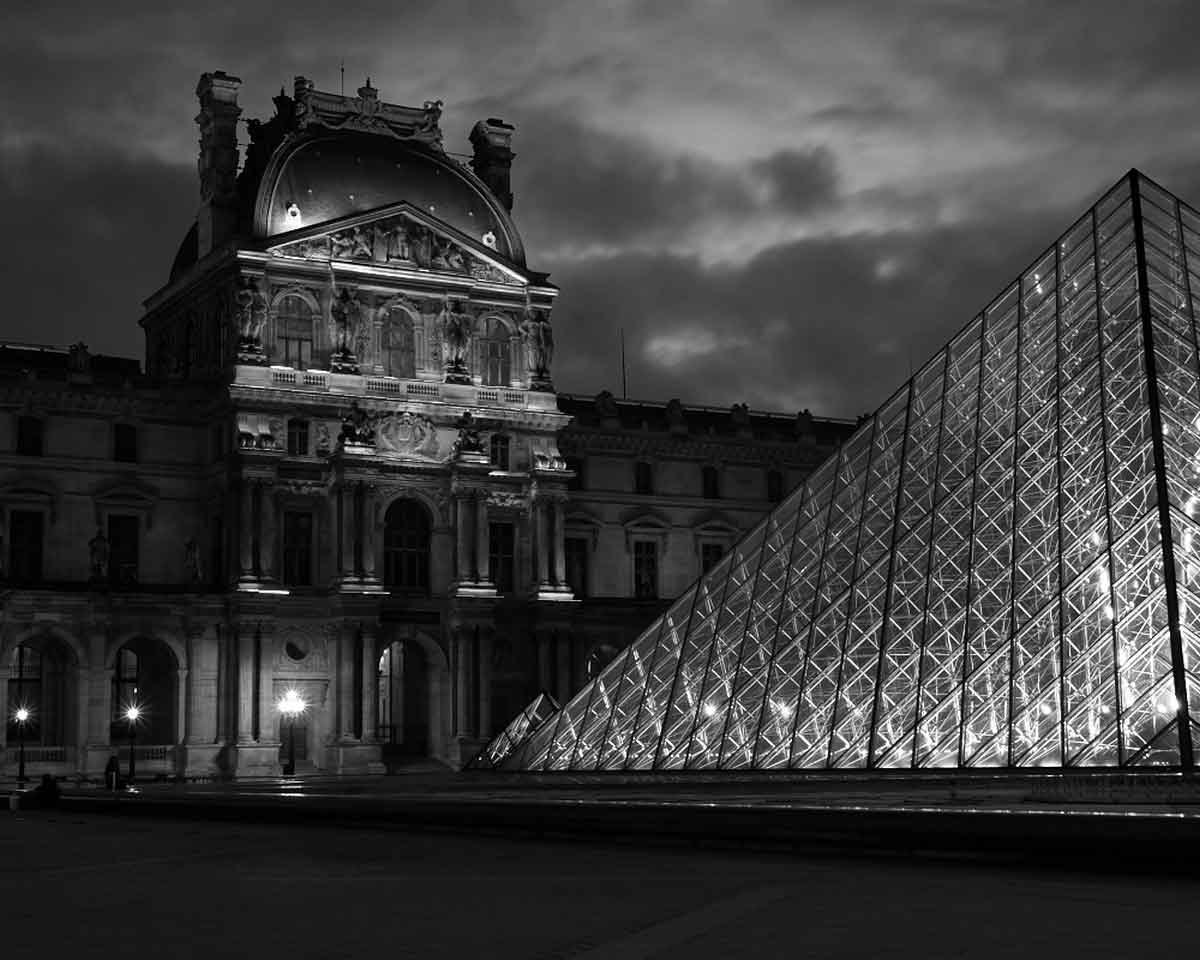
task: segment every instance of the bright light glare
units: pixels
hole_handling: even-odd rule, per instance
[[[705,703],[703,709],[705,716],[710,717],[714,716],[717,711],[717,707],[711,703]]]
[[[136,705],[130,705],[125,712],[125,717],[128,721],[133,722],[137,721],[141,715],[141,709]]]
[[[30,711],[23,707],[17,710],[15,714],[15,718],[18,723],[24,723],[30,718]]]
[[[286,716],[296,716],[303,712],[307,708],[307,704],[299,692],[293,689],[289,689],[277,702],[277,709]]]

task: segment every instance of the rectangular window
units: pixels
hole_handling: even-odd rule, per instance
[[[312,340],[293,336],[285,336],[280,338],[280,348],[283,365],[292,367],[297,370],[306,370],[311,366]]]
[[[119,462],[136,463],[138,458],[137,431],[133,425],[125,424],[115,424],[113,428],[113,459]]]
[[[483,384],[493,386],[509,386],[510,380],[509,347],[507,341],[502,339],[482,339],[480,343],[481,376]]]
[[[9,532],[10,544],[9,569],[11,580],[20,583],[31,583],[40,582],[43,574],[43,530],[44,516],[41,511],[25,510],[10,510],[9,515]]]
[[[490,440],[490,463],[499,470],[506,471],[510,469],[509,446],[509,438],[501,434],[493,434]]]
[[[724,554],[724,547],[718,543],[701,543],[701,574],[706,573],[714,567]]]
[[[512,593],[515,588],[515,534],[514,525],[509,522],[490,522],[489,527],[489,565],[491,577],[500,593]]]
[[[566,457],[565,462],[566,468],[576,474],[567,481],[567,490],[581,490],[585,489],[584,459],[580,458]]]
[[[289,419],[287,427],[287,448],[289,456],[307,456],[309,451],[309,421],[300,419]]]
[[[704,466],[702,469],[702,496],[707,499],[719,499],[720,495],[719,488],[719,474],[717,468],[713,466]]]
[[[283,583],[288,586],[312,586],[312,548],[313,518],[311,512],[303,511],[285,511],[283,517]]]
[[[111,582],[117,585],[130,585],[138,582],[139,543],[139,518],[135,515],[121,515],[109,514],[107,535],[109,542],[109,577]]]
[[[565,570],[567,582],[577,599],[582,599],[588,597],[588,565],[590,546],[588,538],[582,537],[565,537],[564,542],[564,550]]]
[[[19,416],[17,423],[17,453],[26,456],[43,456],[43,421],[35,416]]]
[[[635,464],[635,493],[641,495],[649,495],[653,493],[653,470],[652,465],[648,462],[640,461]]]
[[[635,541],[634,546],[634,596],[638,599],[653,599],[658,597],[657,544],[653,541]]]
[[[784,496],[784,480],[782,472],[778,470],[772,469],[767,472],[766,480],[767,494],[767,499],[772,503],[781,501]]]

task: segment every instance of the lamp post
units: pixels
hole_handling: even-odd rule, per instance
[[[282,770],[283,776],[293,776],[295,772],[295,738],[294,729],[296,718],[306,710],[307,703],[295,689],[289,689],[280,699],[277,703],[277,708],[282,716],[286,717],[288,721],[288,750],[287,761]]]
[[[130,705],[125,712],[125,717],[128,722],[129,745],[130,751],[128,781],[127,786],[132,787],[134,783],[135,773],[135,738],[136,724],[141,714],[140,708],[136,705]]]
[[[18,769],[17,782],[20,786],[27,782],[25,774],[25,728],[30,716],[29,709],[22,707],[15,712],[18,734]]]

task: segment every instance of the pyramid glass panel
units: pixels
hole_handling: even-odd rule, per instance
[[[1200,288],[1200,215],[1135,171],[1121,180],[858,429],[844,446],[505,763],[510,768],[542,770],[701,770],[869,768],[1191,767],[1195,722],[1200,715],[1200,363],[1193,291]]]
[[[466,769],[480,770],[495,769],[520,749],[540,726],[557,713],[559,705],[549,693],[542,691],[529,704],[466,765]]]

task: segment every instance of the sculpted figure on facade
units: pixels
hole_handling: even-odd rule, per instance
[[[375,418],[371,414],[359,407],[357,400],[353,400],[349,410],[343,419],[341,437],[343,444],[373,446],[375,442]]]
[[[748,431],[750,428],[750,418],[748,405],[744,403],[734,404],[731,408],[730,414],[733,425],[738,432]]]
[[[595,399],[595,408],[598,416],[603,420],[610,420],[617,419],[619,415],[618,409],[613,394],[607,390],[599,392]]]
[[[454,455],[467,454],[483,454],[483,443],[480,437],[477,423],[469,410],[459,418],[455,425],[458,430],[458,436],[454,445]]]
[[[527,353],[532,390],[549,391],[553,390],[550,371],[553,359],[554,347],[553,331],[546,311],[529,307],[526,311],[521,330]]]
[[[235,297],[235,321],[238,331],[238,362],[264,364],[266,360],[263,352],[262,339],[268,316],[268,303],[257,280],[243,277],[239,280],[239,284]]]
[[[401,217],[395,220],[392,226],[386,230],[386,259],[391,260],[398,260],[408,262],[413,261],[413,253],[408,224],[405,218]]]
[[[687,430],[687,420],[683,413],[683,406],[678,397],[672,397],[667,403],[666,416],[667,414],[667,425],[673,432],[678,432]]]
[[[355,351],[364,332],[365,308],[357,296],[344,286],[334,297],[330,307],[330,338],[333,349],[330,368],[335,372],[358,373],[358,365]]]
[[[439,322],[445,368],[445,381],[449,383],[470,383],[468,357],[473,338],[473,317],[463,309],[462,301],[453,301],[447,298],[444,303]]]
[[[86,343],[80,341],[68,347],[68,369],[75,373],[88,373],[91,366],[91,357]]]

